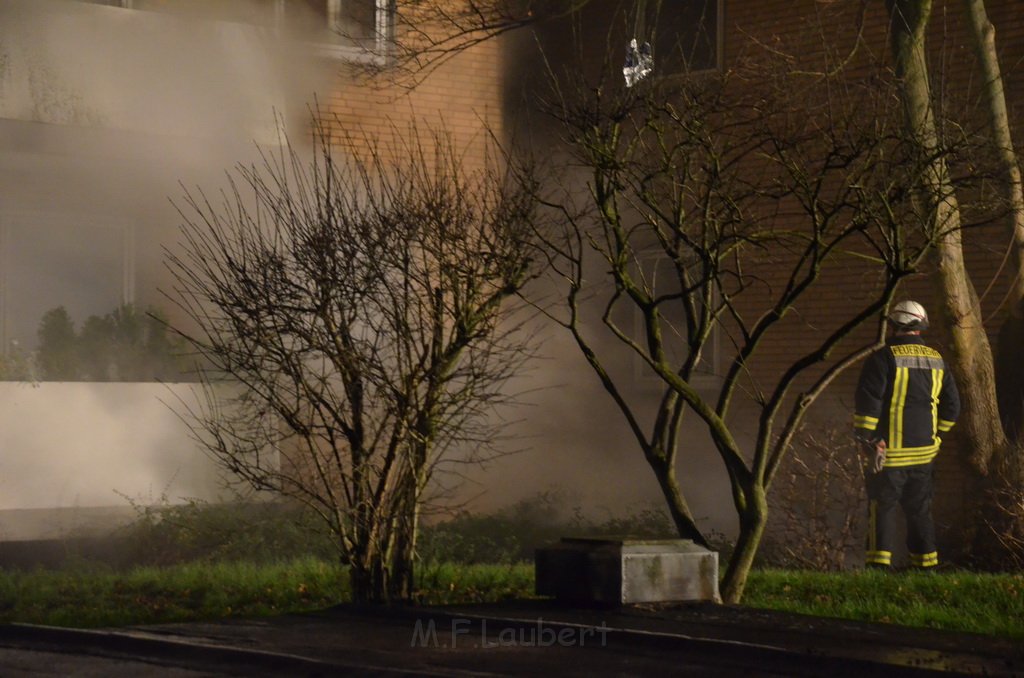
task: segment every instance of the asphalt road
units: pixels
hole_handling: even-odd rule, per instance
[[[981,637],[914,631],[893,627],[761,613],[715,606],[683,606],[653,609],[569,609],[546,603],[512,603],[494,606],[376,611],[339,608],[316,613],[255,620],[234,620],[87,631],[25,626],[0,626],[0,676],[444,676],[519,675],[602,676],[885,676],[1024,675],[1024,651],[1011,642]]]

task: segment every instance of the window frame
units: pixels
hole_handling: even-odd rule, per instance
[[[397,10],[395,0],[372,0],[375,6],[375,18],[373,48],[368,48],[363,46],[342,44],[320,41],[310,41],[317,55],[359,63],[382,64],[388,60],[394,39]],[[344,3],[356,0],[323,0],[325,4],[325,28],[329,31],[336,31],[340,23]],[[288,0],[272,0],[273,29],[280,32],[284,30],[288,14]],[[129,10],[137,9],[133,0],[113,0],[109,3],[88,3]]]
[[[703,73],[711,73],[722,70],[724,65],[724,38],[725,0],[705,0],[713,5],[715,16],[715,27],[713,53],[713,65],[705,68],[696,68],[686,71],[676,71],[660,74],[659,77],[664,78],[682,77],[689,75],[699,75]],[[655,72],[657,73],[659,55],[655,54]]]
[[[717,321],[711,327],[710,335],[703,346],[703,355],[695,367],[691,380],[692,385],[698,388],[706,388],[716,385],[720,380],[720,348],[722,331]],[[661,386],[665,383],[636,352],[632,352],[632,370],[634,383],[644,386]],[[652,247],[640,250],[635,257],[643,266],[646,272],[648,263],[657,266],[668,259],[662,249]],[[643,317],[639,308],[631,304],[633,337],[642,337],[646,330]],[[712,305],[717,304],[719,299],[719,291],[713,290]],[[664,317],[662,323],[672,322],[669,318]]]
[[[320,55],[360,63],[380,64],[386,61],[390,54],[394,37],[395,19],[397,14],[395,0],[373,0],[375,7],[374,45],[372,49],[351,45],[340,45],[328,43],[314,43],[317,51]],[[333,31],[339,28],[344,3],[351,0],[325,0],[327,7],[326,17],[327,29]],[[278,11],[284,13],[285,0],[277,0]]]

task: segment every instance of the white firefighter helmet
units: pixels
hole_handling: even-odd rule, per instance
[[[928,318],[927,313],[922,305],[914,301],[906,300],[898,303],[892,308],[888,316],[888,320],[898,329],[911,331],[918,330],[924,330],[928,328]]]

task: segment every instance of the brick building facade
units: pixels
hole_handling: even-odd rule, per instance
[[[368,22],[390,29],[387,3],[365,0],[202,2],[194,0],[1,0],[0,7],[0,340],[6,353],[14,341],[31,346],[40,314],[64,304],[78,322],[124,303],[159,304],[162,280],[161,247],[174,241],[177,216],[165,198],[180,195],[179,182],[214,186],[224,169],[251,156],[252,142],[276,144],[279,113],[292,137],[303,136],[313,91],[331,123],[354,134],[402,133],[412,124],[449,131],[469,163],[484,163],[488,133],[507,140],[532,103],[522,82],[539,79],[538,71],[520,58],[536,45],[526,32],[480,43],[440,65],[412,89],[392,85],[387,78],[368,79],[357,65],[367,59]],[[700,43],[702,67],[726,67],[761,53],[811,62],[826,48],[855,69],[888,55],[884,3],[847,0],[688,0],[672,29],[688,35],[694,15],[713,17],[713,36]],[[656,497],[654,485],[628,440],[604,427],[616,417],[575,357],[559,356],[542,369],[539,384],[580,389],[529,415],[538,453],[510,464],[494,499],[513,500],[529,492],[531,463],[557,482],[576,483],[592,505]],[[938,93],[973,104],[977,114],[978,80],[958,0],[937,0],[929,39]],[[845,301],[858,284],[857,272],[837,273],[833,287],[801,304],[758,368],[768,375]],[[993,337],[1005,308],[1006,273],[998,274],[1007,244],[997,224],[967,242],[969,260]],[[990,0],[986,3],[997,32],[1012,117],[1020,120],[1024,17],[1015,0]],[[940,456],[941,508],[954,516],[969,486],[954,446]],[[821,422],[847,422],[854,372],[833,386],[832,409],[815,414]],[[909,281],[906,291],[936,311],[932,279],[924,275]],[[723,496],[721,486],[700,481],[693,487],[699,512]],[[621,68],[623,43],[603,42],[589,63],[607,57],[613,70]],[[307,39],[281,40],[276,36],[293,23],[310,32]],[[338,39],[329,22],[352,21],[348,39]],[[567,46],[566,34],[540,30],[550,46]],[[192,15],[215,6],[228,14]],[[289,12],[300,4],[305,8],[294,21]]]
[[[0,368],[34,350],[42,314],[63,305],[78,329],[90,317],[107,315],[123,304],[159,308],[174,321],[175,310],[163,295],[170,282],[162,256],[179,241],[177,205],[186,189],[214,196],[224,185],[224,174],[237,164],[259,161],[254,147],[275,151],[285,133],[296,149],[308,147],[311,108],[317,105],[325,120],[355,137],[408,133],[410,127],[446,133],[468,164],[484,163],[487,128],[501,134],[503,110],[502,41],[489,41],[441,65],[413,89],[391,83],[386,37],[398,28],[391,3],[374,0],[0,0]],[[9,511],[54,507],[77,512],[162,490],[172,502],[187,496],[210,497],[193,476],[209,474],[173,412],[157,400],[171,392],[154,384],[40,384],[30,399],[18,397],[27,384],[3,383],[9,425],[0,434],[6,483],[20,487],[0,508],[0,538],[24,538]],[[146,410],[145,436],[128,421],[121,428],[109,422]],[[65,521],[47,515],[48,537]],[[141,398],[154,407],[141,409],[119,405]],[[385,69],[381,78],[366,78],[366,66]],[[54,409],[44,422],[35,403]],[[82,422],[93,422],[99,431],[82,430]]]
[[[727,62],[765,49],[785,54],[796,63],[811,62],[827,48],[833,51],[833,64],[843,64],[855,78],[870,63],[880,61],[891,64],[887,15],[884,3],[751,1],[726,1],[724,50]],[[962,3],[951,0],[936,0],[926,41],[937,106],[944,107],[966,128],[984,129],[986,122],[980,72]],[[1004,219],[994,223],[970,228],[964,235],[965,256],[971,278],[978,292],[989,337],[995,349],[999,329],[1008,312],[1007,289],[1014,273],[1008,259],[1010,242],[1008,226]],[[964,546],[959,539],[967,496],[976,489],[955,429],[938,459],[936,514],[945,553],[954,555]],[[1024,15],[1016,1],[988,0],[985,4],[995,31],[1010,116],[1019,144],[1024,110],[1024,71],[1019,67],[1024,53]],[[937,264],[933,259],[901,288],[900,297],[920,299],[934,316],[942,314],[932,273]],[[798,309],[804,318],[827,318],[831,309],[843,306],[856,281],[848,280],[806,302]],[[851,393],[857,370],[853,370],[831,388],[839,393]],[[932,331],[927,339],[948,354],[949,350],[940,331]]]
[[[891,63],[885,2],[790,0],[693,0],[684,4],[714,17],[716,63],[728,70],[748,60],[774,60],[811,78],[825,66],[840,70],[852,81],[865,84]],[[865,292],[865,280],[877,285],[877,276],[853,262],[827,272],[826,284],[799,301],[748,366],[753,379],[769,390],[783,368],[813,345],[812,339],[837,327],[844,311]],[[962,2],[936,1],[927,43],[937,103],[968,129],[982,129],[986,122],[974,52],[965,28]],[[659,3],[600,3],[589,19],[574,27],[590,47],[567,49],[564,43],[571,27],[538,31],[550,50],[567,61],[582,53],[585,69],[606,69],[615,76],[623,61],[628,38],[642,21],[639,13]],[[1001,221],[973,226],[964,238],[968,267],[979,294],[989,335],[993,342],[1007,310],[1006,290],[1013,273],[1003,266],[1010,244],[1006,224]],[[939,496],[936,503],[945,554],[958,552],[965,499],[975,489],[954,432],[939,458]],[[1020,64],[1024,51],[1024,17],[1016,3],[1004,0],[989,0],[986,4],[995,28],[1012,120],[1019,123],[1024,102]],[[812,409],[808,421],[809,430],[846,432],[850,424],[853,388],[858,372],[857,366],[843,374]],[[682,481],[694,505],[706,506],[726,496],[727,490],[713,476],[721,464],[716,455],[696,453]],[[938,262],[931,258],[901,288],[898,296],[919,299],[935,317],[941,314],[933,273]],[[588,390],[582,377],[575,387],[588,394],[587,407],[599,418],[620,416],[597,404],[604,395],[597,389]],[[845,344],[847,350],[870,343],[877,326],[865,326]],[[609,447],[630,445],[629,439],[605,435],[604,441],[586,442],[605,449],[607,457],[614,456]],[[949,353],[940,331],[932,331],[927,340]],[[665,75],[657,56],[653,78]],[[702,464],[710,469],[708,477],[697,477]],[[686,440],[692,449],[701,431]],[[794,111],[799,112],[801,101],[793,100]],[[758,273],[770,279],[770,268]],[[622,452],[623,465],[628,465],[627,452]],[[685,30],[669,23],[671,31]],[[637,454],[632,463],[642,466]],[[625,486],[639,482],[631,477]]]

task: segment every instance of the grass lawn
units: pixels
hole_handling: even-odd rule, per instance
[[[272,564],[220,563],[137,568],[124,572],[83,565],[58,570],[0,571],[0,622],[19,622],[78,627],[112,626],[221,618],[231,616],[252,617],[320,609],[348,600],[348,592],[343,570],[326,561],[310,557]],[[962,572],[888,574],[872,571],[836,573],[759,570],[751,573],[744,605],[814,615],[872,621],[1024,639],[1024,574],[991,575]],[[533,564],[520,563],[509,565],[430,565],[420,568],[418,598],[424,604],[483,602],[533,596]]]
[[[761,570],[752,572],[743,603],[748,606],[814,615],[983,634],[1024,639],[1024,574],[983,574],[961,571],[888,573],[870,570],[836,573]]]

